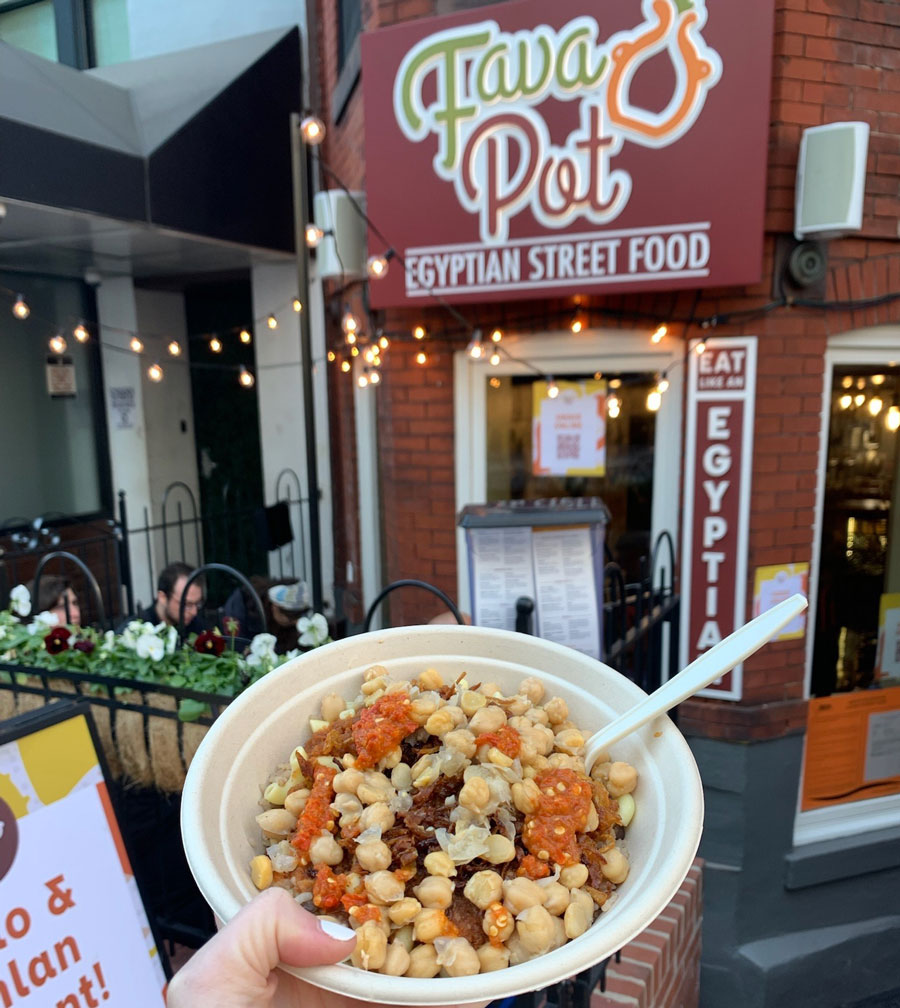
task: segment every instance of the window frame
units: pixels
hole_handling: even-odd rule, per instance
[[[93,39],[93,31],[90,17],[89,0],[52,0],[56,27],[57,47],[57,62],[78,69],[87,69],[95,66]],[[0,14],[24,9],[42,2],[44,0],[14,0],[0,7]]]

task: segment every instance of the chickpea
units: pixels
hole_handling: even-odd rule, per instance
[[[540,799],[540,790],[534,779],[527,779],[512,784],[511,791],[513,803],[516,809],[526,815],[532,814],[537,811]]]
[[[509,958],[509,965],[512,966],[520,964],[534,958],[534,953],[527,950],[516,932],[505,943]]]
[[[272,863],[268,856],[264,855],[257,855],[250,861],[251,880],[254,886],[259,890],[263,890],[267,888],[272,884],[273,876],[273,870]]]
[[[487,755],[487,762],[498,766],[507,767],[512,767],[513,759],[496,747],[489,747]]]
[[[441,968],[437,961],[437,953],[432,944],[424,944],[413,948],[410,953],[410,964],[404,976],[420,978],[432,978],[436,976]]]
[[[376,921],[367,921],[356,930],[356,946],[351,956],[351,962],[356,966],[368,970],[378,970],[384,965],[387,953],[387,939],[383,931]]]
[[[457,721],[457,716],[464,716],[458,707],[449,707],[445,706],[435,711],[425,722],[424,726],[426,731],[431,735],[442,737],[458,726]],[[454,715],[452,711],[458,711],[459,715]]]
[[[400,746],[397,746],[378,762],[378,766],[382,771],[387,770],[391,770],[399,764],[402,760],[402,750]]]
[[[402,926],[393,933],[393,942],[398,944],[405,948],[408,953],[412,951],[414,940],[412,927],[408,925]]]
[[[314,865],[318,864],[337,865],[343,858],[343,852],[340,846],[329,832],[314,839],[309,848],[309,862]]]
[[[390,849],[384,842],[379,840],[358,845],[355,852],[357,860],[364,871],[369,872],[387,869],[391,863],[392,857]]]
[[[514,859],[516,853],[514,844],[505,834],[491,834],[486,841],[488,849],[483,856],[485,860],[492,864],[497,864],[508,863]]]
[[[555,936],[555,927],[551,916],[544,907],[535,905],[527,908],[516,916],[516,932],[524,947],[533,954],[541,954],[549,950],[553,943]]]
[[[477,814],[483,814],[491,800],[490,787],[486,779],[480,776],[471,776],[463,785],[459,792],[458,798],[459,804]]]
[[[409,951],[402,945],[394,941],[387,945],[385,960],[380,970],[381,973],[392,976],[403,976],[409,967],[410,961],[410,956]]]
[[[332,786],[336,794],[344,793],[351,794],[356,794],[357,790],[363,779],[363,773],[355,769],[347,769],[337,774],[333,779]]]
[[[293,833],[296,827],[296,817],[284,808],[273,808],[256,815],[256,822],[266,836],[280,838],[288,836]]]
[[[593,832],[599,827],[599,814],[593,801],[589,807],[584,832],[589,833]]]
[[[633,766],[627,763],[618,761],[611,764],[609,771],[608,790],[611,797],[618,798],[625,794],[629,794],[635,789],[637,782],[637,771]]]
[[[456,866],[448,854],[441,850],[432,852],[425,856],[423,863],[425,870],[432,876],[439,876],[449,878],[456,876],[457,872]]]
[[[359,824],[362,831],[372,827],[379,827],[383,833],[390,829],[395,823],[395,815],[386,802],[380,801],[366,807],[360,814]]]
[[[533,706],[527,711],[525,716],[533,723],[537,724],[548,725],[549,723],[549,717],[543,707]]]
[[[284,808],[292,815],[299,817],[305,806],[310,794],[310,790],[303,788],[299,788],[288,793],[285,798],[284,803]]]
[[[493,941],[503,942],[511,936],[515,928],[515,920],[512,914],[502,903],[492,902],[485,911],[482,923],[482,928],[485,934]]]
[[[416,788],[422,788],[434,782],[437,778],[439,774],[440,764],[440,757],[436,754],[427,754],[419,759],[411,769],[412,783]]]
[[[448,877],[438,876],[428,876],[412,891],[423,907],[445,909],[451,905],[454,889],[454,884]]]
[[[442,737],[444,746],[453,751],[458,752],[470,759],[474,756],[476,751],[475,738],[474,734],[468,729],[461,728],[450,731]]]
[[[491,698],[502,694],[499,685],[493,682],[486,682],[488,683],[483,683],[479,686],[477,691],[486,697]]]
[[[446,959],[443,969],[448,977],[458,977],[474,975],[480,971],[480,961],[475,949],[465,937],[453,937],[448,940],[442,952],[441,957]]]
[[[444,685],[443,677],[439,671],[433,668],[429,667],[419,674],[416,681],[421,690],[426,691],[436,690]]]
[[[503,881],[499,873],[489,870],[483,870],[473,874],[465,886],[463,892],[466,898],[480,909],[487,909],[489,905],[500,900],[503,889]]]
[[[394,789],[389,779],[382,773],[375,771],[368,771],[363,774],[363,779],[357,789],[357,795],[363,804],[373,804],[379,802],[388,802],[394,795]]]
[[[378,676],[364,682],[361,687],[361,691],[363,695],[369,697],[379,691],[383,691],[387,684],[387,679],[383,676]]]
[[[506,968],[509,964],[509,952],[502,946],[497,946],[487,943],[478,948],[477,953],[480,963],[482,973],[490,972]]]
[[[562,699],[558,697],[554,697],[543,706],[546,712],[551,725],[560,725],[568,719],[568,708],[566,702]]]
[[[363,809],[362,803],[353,794],[341,793],[336,796],[331,806],[336,812],[340,818],[339,823],[343,827],[353,823],[360,819]]]
[[[443,909],[435,907],[423,907],[413,920],[414,936],[417,941],[431,943],[436,938],[446,934],[448,921]]]
[[[418,912],[422,909],[421,905],[417,899],[410,897],[405,897],[393,903],[388,910],[388,915],[391,921],[396,925],[402,927],[412,921]]]
[[[545,689],[543,683],[536,677],[530,677],[523,680],[520,684],[517,692],[530,700],[532,704],[539,704],[542,700],[545,694]]]
[[[502,708],[491,705],[478,709],[469,721],[469,730],[476,736],[497,731],[506,725],[507,717]]]
[[[557,882],[542,885],[545,894],[544,907],[552,916],[558,916],[564,913],[570,903],[570,896],[569,889],[564,885]]]
[[[391,771],[390,779],[393,786],[396,790],[408,790],[412,784],[412,777],[411,768],[408,764],[400,762]]]
[[[571,895],[571,901],[565,912],[563,919],[566,936],[570,939],[577,938],[587,930],[593,920],[594,906],[593,901],[589,895],[581,890],[572,890]]]
[[[424,725],[427,720],[438,708],[442,702],[440,697],[437,693],[431,692],[423,692],[412,700],[409,709],[409,714],[412,720],[420,725]]]
[[[481,693],[471,690],[466,690],[460,696],[459,707],[467,717],[471,717],[478,710],[486,705],[487,701],[486,697]]]
[[[583,734],[577,728],[567,728],[556,733],[555,740],[556,748],[571,755],[575,755],[583,748],[585,741]]]
[[[503,886],[503,904],[516,916],[529,907],[543,905],[544,895],[542,888],[534,881],[525,877],[518,877],[504,881]]]
[[[613,848],[602,855],[606,862],[601,865],[601,870],[604,876],[612,882],[616,884],[623,882],[629,873],[630,867],[624,854],[617,848]]]
[[[363,681],[368,682],[379,677],[385,677],[389,674],[387,670],[383,665],[377,664],[367,668],[363,674]]]
[[[623,827],[627,827],[633,819],[636,807],[635,800],[631,794],[625,794],[618,799],[619,814],[621,821]]]
[[[563,885],[569,888],[580,889],[587,882],[589,874],[587,866],[581,863],[577,863],[565,867],[561,869],[559,882]]]
[[[377,870],[365,876],[364,881],[365,889],[371,900],[375,905],[392,903],[404,899],[405,885],[392,872],[385,870]]]
[[[343,698],[336,693],[329,693],[321,700],[321,712],[322,720],[330,723],[338,719],[341,713],[345,709],[346,704]]]

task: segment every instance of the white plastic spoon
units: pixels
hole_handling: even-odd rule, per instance
[[[806,597],[795,594],[736,630],[695,660],[656,690],[588,739],[585,750],[585,766],[589,773],[598,755],[630,733],[695,694],[758,650],[807,607]]]

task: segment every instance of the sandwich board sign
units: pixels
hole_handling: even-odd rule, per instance
[[[131,1008],[163,1008],[166,978],[112,806],[88,703],[60,702],[0,722],[0,1007],[5,1008],[98,1008],[102,1005],[127,1005]]]

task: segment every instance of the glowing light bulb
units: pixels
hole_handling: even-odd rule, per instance
[[[348,345],[352,345],[357,343],[357,339],[356,333],[351,331],[347,333],[345,338]]]
[[[299,298],[294,298],[292,301],[292,307],[295,313],[299,314],[302,310],[302,303]]]
[[[839,402],[841,409],[846,410],[851,406],[852,402],[852,398],[849,394],[845,394],[840,397]]]
[[[49,347],[54,353],[60,355],[64,353],[67,347],[67,342],[60,332],[49,340]]]
[[[859,393],[854,396],[854,403],[857,407],[861,407],[865,403],[866,399],[865,394]]]
[[[418,324],[413,330],[413,335],[415,339],[420,340],[424,339],[426,335],[426,331],[424,327]]]
[[[495,351],[491,355],[489,359],[490,364],[493,366],[499,365],[501,358],[499,352]]]
[[[351,311],[347,310],[342,317],[341,324],[343,332],[348,335],[357,333],[359,330],[360,324],[358,319]]]
[[[317,117],[312,115],[308,115],[303,118],[300,124],[300,131],[303,139],[309,146],[317,146],[323,142],[325,135],[325,127],[322,121]]]
[[[583,328],[583,323],[580,317],[576,317],[571,324],[571,331],[576,334],[581,332]]]
[[[248,329],[242,329],[239,334],[239,338],[242,344],[250,344],[252,341],[252,336]]]
[[[610,389],[616,389],[620,388],[622,384],[622,380],[619,378],[613,378],[608,382]]]
[[[266,323],[269,329],[273,330],[277,329],[278,325],[278,321],[274,314],[270,314],[267,318]]]
[[[853,384],[853,378],[849,375],[845,375],[842,379],[842,387],[846,389],[850,388]]]
[[[648,393],[646,405],[649,411],[654,412],[659,410],[661,403],[662,397],[657,388]]]
[[[480,336],[480,335],[473,337],[468,346],[467,350],[469,355],[473,360],[477,360],[481,358],[484,352]]]
[[[866,386],[866,381],[864,377],[858,377],[856,383],[856,387],[860,390],[864,390]]]
[[[216,353],[220,353],[223,348],[222,342],[216,337],[212,337],[209,342],[209,348],[212,352]]]
[[[880,412],[883,406],[883,401],[879,396],[875,396],[869,400],[868,409],[872,416],[877,416]]]
[[[706,345],[705,341],[701,340],[694,345],[694,350],[697,355],[704,353],[706,349]]]
[[[163,370],[157,362],[148,367],[147,374],[149,379],[157,384],[162,381],[164,376]]]
[[[617,417],[620,411],[620,399],[615,395],[610,395],[607,400],[607,411],[610,416]]]
[[[73,330],[73,335],[78,342],[83,343],[89,339],[89,332],[83,323],[79,323]]]
[[[360,353],[358,346],[354,345],[350,347],[350,353],[352,357],[357,357]],[[353,337],[353,338],[355,342],[355,337]],[[349,336],[348,339],[349,342]]]
[[[878,386],[882,385],[885,381],[886,377],[884,374],[875,374],[871,376],[871,382],[874,386]]]
[[[253,374],[243,366],[242,366],[239,373],[238,379],[240,386],[247,388],[252,388],[255,383],[255,378]]]
[[[306,243],[309,248],[316,248],[320,243],[324,237],[324,231],[315,224],[310,223],[306,225],[305,232],[305,239]]]
[[[345,359],[341,363],[341,371],[345,373],[349,372],[351,369],[351,362]]]
[[[389,349],[390,343],[387,337],[381,336],[378,341],[379,347],[383,350]]]
[[[334,351],[330,350],[327,353],[327,360],[330,362],[334,362],[336,359],[336,355]]]
[[[370,384],[375,385],[379,384],[381,379],[380,374],[377,369],[370,372],[369,378]]]
[[[30,314],[30,309],[21,294],[18,294],[12,308],[12,312],[16,318],[23,320],[28,318]]]
[[[552,377],[548,378],[547,397],[554,400],[559,394],[559,388]]]
[[[374,361],[376,355],[374,350],[370,347],[364,351],[363,356],[365,361],[370,364]]]
[[[138,336],[133,336],[129,342],[129,348],[136,354],[143,353],[144,345]]]
[[[888,410],[885,417],[885,425],[889,431],[897,431],[900,426],[900,408],[893,404]]]
[[[491,333],[490,338],[493,343],[498,343],[502,340],[503,334],[500,329],[494,329]]]
[[[651,336],[651,343],[656,344],[660,343],[667,334],[667,325],[661,324],[656,329]]]
[[[416,356],[416,361],[419,365],[423,365],[427,363],[427,353],[420,351]]]
[[[369,377],[364,373],[359,375],[357,379],[357,383],[360,388],[365,388],[369,383]]]
[[[387,274],[389,267],[388,258],[384,255],[373,255],[368,258],[366,264],[367,275],[372,279],[379,279],[383,277]]]
[[[490,378],[489,383],[492,388],[499,388],[501,385],[501,379],[495,376]]]
[[[662,394],[670,388],[670,383],[668,379],[663,377],[657,382],[657,391]]]

